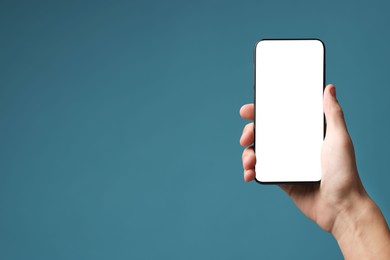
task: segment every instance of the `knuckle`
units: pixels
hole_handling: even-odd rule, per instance
[[[341,107],[338,105],[339,106],[335,106],[333,109],[333,113],[338,116],[344,119],[344,113]]]
[[[341,146],[345,148],[348,148],[353,146],[352,140],[348,134],[343,131],[344,133],[341,134],[341,137],[339,141]]]

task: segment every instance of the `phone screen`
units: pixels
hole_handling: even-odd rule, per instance
[[[258,42],[255,49],[255,125],[256,181],[263,183],[306,182],[316,182],[321,180],[321,151],[324,135],[323,93],[324,83],[324,69],[325,49],[323,43],[316,39],[306,39],[276,40],[269,39]]]

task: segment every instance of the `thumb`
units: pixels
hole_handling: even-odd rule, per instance
[[[328,84],[330,85],[327,85],[324,91],[324,111],[326,119],[327,125],[327,131],[330,130],[330,131],[337,130],[343,130],[347,131],[343,113],[342,109],[337,100],[336,95],[336,90],[334,85],[332,84]]]

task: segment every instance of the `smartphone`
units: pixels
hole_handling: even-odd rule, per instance
[[[256,174],[256,181],[263,184],[319,182],[321,178],[321,150],[325,132],[325,119],[323,111],[323,93],[325,85],[325,45],[320,39],[263,39],[255,44],[255,140],[254,145],[257,161],[255,166]]]

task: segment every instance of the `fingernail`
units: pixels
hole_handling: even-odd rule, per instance
[[[330,94],[334,97],[336,97],[336,90],[334,86],[330,89]]]

